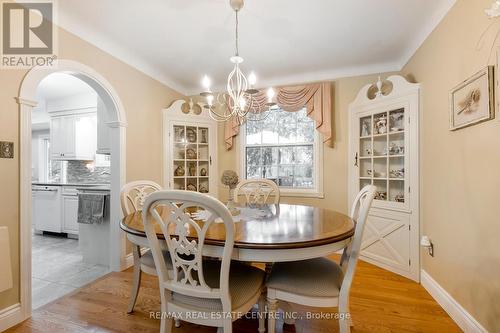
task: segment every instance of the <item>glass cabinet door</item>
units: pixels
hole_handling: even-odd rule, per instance
[[[210,157],[211,153],[209,144],[210,130],[209,126],[202,126],[180,125],[173,125],[172,155],[173,154],[172,164],[173,176],[173,189],[195,191],[203,193],[210,193],[209,173]]]
[[[405,203],[405,189],[407,188],[405,174],[406,163],[405,156],[406,139],[405,130],[405,108],[385,112],[381,112],[359,118],[359,155],[358,159],[359,167],[359,184],[360,188],[371,184],[377,187],[375,200],[387,202]]]

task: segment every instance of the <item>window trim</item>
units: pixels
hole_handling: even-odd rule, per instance
[[[315,187],[309,189],[287,188],[279,187],[281,196],[286,197],[322,198],[324,198],[323,185],[323,158],[324,148],[323,137],[321,133],[315,129],[314,132],[314,140],[313,144],[314,158],[313,164],[314,172],[314,181]],[[237,170],[239,170],[239,174],[242,179],[246,179],[246,160],[244,151],[247,146],[245,145],[246,129],[246,124],[241,124],[239,134],[236,138],[237,156]],[[264,146],[251,144],[247,147],[251,147]],[[289,145],[287,144],[281,144],[274,145],[270,144],[269,146],[274,146]],[[300,143],[295,144],[300,146]]]

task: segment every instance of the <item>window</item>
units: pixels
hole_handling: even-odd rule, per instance
[[[276,182],[284,192],[311,193],[319,194],[321,187],[320,160],[322,147],[320,137],[315,128],[314,121],[307,117],[305,108],[297,112],[288,112],[280,109],[272,111],[265,119],[257,121],[246,121],[242,138],[243,148],[242,152],[243,164],[242,174],[248,179],[257,178],[266,178]]]

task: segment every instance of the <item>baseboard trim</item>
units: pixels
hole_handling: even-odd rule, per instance
[[[130,254],[127,254],[122,262],[121,267],[121,269],[122,271],[127,269],[132,266],[133,266],[134,262],[133,254],[132,253],[128,253]]]
[[[133,266],[134,264],[134,260],[133,253],[130,253],[126,255],[122,262],[121,267],[121,271],[125,270]],[[141,255],[145,255],[143,254],[149,250],[146,248],[141,248]]]
[[[441,306],[462,330],[467,333],[488,333],[488,331],[465,309],[444,289],[424,270],[421,270],[421,284],[429,293]]]
[[[15,325],[23,321],[23,316],[20,303],[17,303],[4,309],[0,310],[0,332],[2,332]]]

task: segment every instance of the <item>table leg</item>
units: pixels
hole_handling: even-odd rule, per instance
[[[283,301],[279,301],[279,309],[281,309],[284,313],[284,323],[288,325],[295,325],[295,319],[291,316],[293,309],[290,303]],[[289,314],[291,314],[287,316],[287,313]]]

